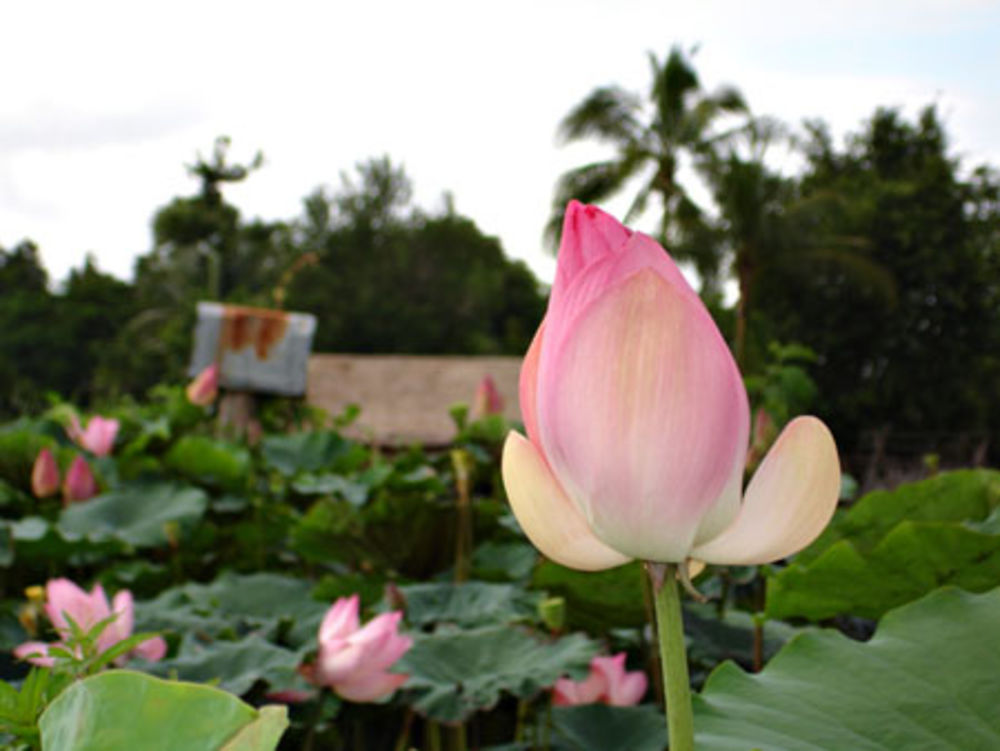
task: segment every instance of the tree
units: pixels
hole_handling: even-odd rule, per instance
[[[523,264],[506,260],[498,240],[483,235],[472,221],[450,210],[439,216],[429,216],[410,206],[412,186],[403,169],[382,158],[358,164],[356,178],[344,174],[340,190],[331,197],[319,190],[306,199],[304,217],[296,229],[300,252],[314,253],[319,262],[306,273],[296,275],[289,285],[288,306],[312,312],[319,318],[315,347],[321,351],[442,354],[523,353],[544,311],[544,302],[534,278]]]
[[[595,89],[564,118],[558,132],[564,142],[593,138],[612,144],[616,153],[609,159],[584,165],[565,173],[558,182],[548,232],[551,238],[557,237],[566,203],[572,199],[595,203],[622,192],[635,183],[638,187],[624,221],[630,223],[643,213],[654,195],[661,203],[657,238],[680,260],[691,260],[709,287],[719,277],[720,263],[714,244],[705,241],[703,213],[677,178],[682,156],[703,156],[729,134],[715,134],[712,129],[720,115],[745,113],[746,109],[742,96],[734,87],[723,87],[711,95],[703,92],[696,72],[681,50],[674,47],[662,63],[650,53],[652,81],[646,103],[640,96],[614,85]]]
[[[894,301],[854,282],[843,266],[817,265],[810,276],[775,273],[762,280],[757,300],[772,329],[781,340],[802,342],[818,353],[820,366],[815,374],[825,401],[825,413],[836,433],[850,444],[864,428],[922,431],[984,430],[997,419],[996,391],[984,388],[995,365],[1000,317],[997,294],[998,284],[997,208],[986,183],[977,187],[958,178],[958,165],[947,153],[947,139],[932,106],[910,124],[896,110],[878,109],[864,131],[851,137],[842,151],[834,148],[824,127],[813,126],[806,150],[808,164],[799,189],[805,199],[834,192],[841,200],[824,202],[827,210],[813,214],[819,236],[839,233],[864,239],[855,250],[890,272],[900,293]]]

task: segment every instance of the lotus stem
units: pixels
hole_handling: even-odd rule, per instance
[[[662,564],[648,563],[647,567],[652,581],[656,614],[656,626],[665,695],[665,711],[668,730],[670,751],[694,751],[694,730],[689,678],[680,595],[677,580],[677,566],[672,564]]]

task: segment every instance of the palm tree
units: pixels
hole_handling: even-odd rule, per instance
[[[705,242],[702,212],[677,179],[679,161],[685,153],[692,156],[708,154],[717,142],[731,134],[712,134],[711,127],[721,114],[746,112],[745,102],[736,88],[724,87],[710,95],[703,92],[697,75],[684,53],[675,46],[662,64],[651,52],[652,85],[646,102],[638,95],[616,86],[596,88],[565,117],[559,127],[559,136],[564,143],[593,138],[613,144],[615,151],[613,158],[580,166],[562,175],[557,184],[552,216],[546,231],[550,239],[557,240],[564,210],[570,198],[588,202],[602,201],[637,183],[638,190],[624,219],[628,224],[645,211],[652,196],[657,196],[663,206],[656,237],[679,259],[692,261],[706,282],[718,278],[719,261],[712,242]]]

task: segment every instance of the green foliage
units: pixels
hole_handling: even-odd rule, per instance
[[[538,607],[544,595],[539,592],[526,592],[523,588],[512,585],[471,581],[458,584],[438,583],[423,583],[399,587],[399,592],[406,604],[407,622],[414,626],[448,623],[467,628],[477,627],[497,623],[504,624],[537,620]]]
[[[817,620],[846,613],[875,619],[892,608],[915,599],[942,585],[951,584],[973,591],[984,591],[1000,584],[1000,535],[990,522],[1000,507],[1000,471],[969,470],[948,473],[891,491],[876,491],[864,497],[847,511],[840,513],[819,539],[797,557],[792,564],[768,579],[767,614],[774,618],[801,617]]]
[[[632,751],[663,751],[667,738],[662,714],[650,705],[634,707],[616,707],[599,704],[577,706],[553,707],[552,718],[554,735],[558,751],[606,751],[610,749],[628,749]]]
[[[609,628],[641,626],[648,622],[647,613],[644,603],[643,582],[644,573],[640,564],[635,562],[601,572],[579,572],[549,561],[545,561],[538,566],[531,580],[534,586],[564,597],[567,602],[568,621],[571,626],[601,633]]]
[[[37,725],[38,719],[46,707],[68,684],[72,677],[68,675],[56,673],[44,668],[32,668],[18,690],[6,683],[0,682],[0,733],[7,733],[21,738],[30,743],[36,743],[39,736]]]
[[[63,511],[57,523],[58,532],[68,541],[83,538],[94,544],[113,540],[137,548],[156,547],[174,544],[202,518],[207,506],[207,495],[198,488],[171,483],[143,484],[129,485],[97,497],[85,503],[74,504]]]
[[[245,447],[229,442],[196,435],[188,435],[183,437],[174,444],[164,458],[165,465],[174,471],[193,480],[232,491],[239,491],[246,488],[250,467],[250,455]]]
[[[112,671],[75,683],[61,694],[45,711],[39,723],[42,747],[67,751],[104,751],[130,748],[154,751],[273,751],[287,724],[284,708],[274,707],[256,710],[223,691],[205,686],[162,680],[143,674],[126,671]],[[251,733],[247,728],[260,723]]]
[[[720,666],[710,677],[695,705],[696,744],[705,751],[746,751],[749,747],[780,751],[802,751],[815,748],[890,751],[907,748],[941,751],[1000,747],[1000,716],[995,710],[995,698],[1000,690],[1000,632],[995,626],[1000,616],[1000,590],[976,596],[949,587],[887,614],[874,637],[868,643],[856,643],[830,630],[803,635],[786,646],[762,672],[751,676],[730,663]]]
[[[433,634],[418,636],[414,645],[399,662],[397,670],[412,675],[405,688],[416,692],[413,708],[438,722],[462,722],[475,712],[491,709],[505,692],[522,699],[531,698],[566,673],[580,678],[585,674],[590,660],[596,652],[596,645],[578,633],[547,644],[524,630],[506,626],[491,626],[467,631],[443,629]]]

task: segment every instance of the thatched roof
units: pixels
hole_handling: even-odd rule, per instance
[[[346,432],[350,435],[385,444],[403,444],[417,442],[434,445],[445,444],[453,438],[455,431],[448,408],[457,402],[472,403],[479,383],[485,375],[491,376],[505,402],[505,415],[511,419],[520,419],[517,396],[517,388],[521,357],[478,357],[315,354],[309,357],[307,401],[334,414],[340,413],[348,404],[355,403],[361,407],[360,419]]]

